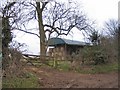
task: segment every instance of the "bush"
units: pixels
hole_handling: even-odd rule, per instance
[[[83,62],[87,64],[93,64],[97,65],[98,64],[102,64],[106,62],[106,55],[104,51],[105,50],[101,50],[103,49],[99,46],[85,46],[87,47],[83,47],[85,48],[81,51]]]
[[[108,58],[109,63],[117,62],[118,58],[118,41],[115,37],[115,40],[114,38],[106,37],[101,37],[101,44],[100,45],[106,54],[107,56],[107,60]]]
[[[106,57],[104,53],[105,52],[103,52],[99,50],[99,51],[92,52],[94,53],[93,60],[95,64],[95,65],[105,63]]]
[[[22,64],[20,60],[21,60],[22,56],[21,52],[20,52],[16,49],[4,49],[3,62],[3,67],[2,67],[4,71],[4,76],[11,76],[18,75],[21,73],[23,66],[22,68]]]

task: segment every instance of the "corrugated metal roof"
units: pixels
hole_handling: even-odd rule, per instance
[[[59,45],[63,44],[74,45],[79,45],[80,46],[87,45],[89,44],[84,42],[72,40],[60,38],[52,38],[48,40],[48,45],[51,46]]]

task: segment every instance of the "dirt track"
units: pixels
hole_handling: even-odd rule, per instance
[[[26,69],[31,72],[37,73],[36,74],[38,77],[39,78],[39,82],[42,86],[42,88],[117,88],[118,86],[118,74],[114,72],[106,74],[83,74],[72,72],[66,72],[60,71],[47,67],[35,68],[37,67],[27,67]]]

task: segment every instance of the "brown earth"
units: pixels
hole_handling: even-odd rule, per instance
[[[38,81],[40,84],[42,89],[43,88],[118,88],[118,74],[115,72],[113,72],[105,74],[82,74],[75,72],[70,72],[72,71],[67,72],[61,71],[48,67],[42,67],[38,68],[36,67],[30,66],[26,68],[24,68],[28,71],[35,73],[39,79]]]

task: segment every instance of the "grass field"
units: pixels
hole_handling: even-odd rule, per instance
[[[31,73],[30,72],[26,73],[23,77],[17,77],[7,78],[3,78],[2,87],[5,88],[38,88],[39,87],[38,78],[34,75]]]
[[[118,64],[116,63],[112,63],[114,64],[107,64],[99,65],[95,65],[88,67],[90,69],[84,69],[84,67],[82,67],[76,70],[80,73],[86,74],[90,74],[103,73],[116,72],[118,71]],[[86,67],[85,66],[85,68],[86,68]]]
[[[87,74],[91,73],[89,74],[103,73],[107,73],[115,71],[116,73],[118,70],[118,63],[117,62],[108,64],[94,65],[84,65],[76,67],[77,68],[71,67],[70,63],[71,64],[69,61],[57,61],[57,62],[54,66],[54,62],[50,61],[49,64],[51,66],[55,68],[63,71],[67,71],[74,70],[76,72],[78,72],[83,74]]]

